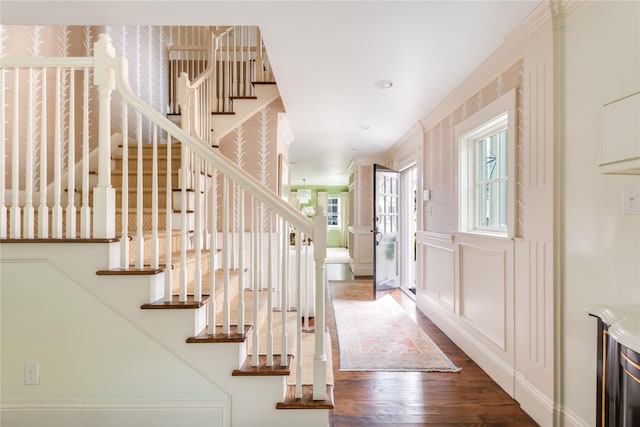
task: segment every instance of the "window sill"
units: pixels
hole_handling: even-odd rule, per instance
[[[470,231],[454,231],[452,234],[455,236],[466,236],[481,237],[494,239],[505,240],[514,240],[506,233],[490,232]]]

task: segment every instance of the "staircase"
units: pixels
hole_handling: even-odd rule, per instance
[[[184,74],[180,92],[181,129],[143,103],[128,87],[125,62],[115,57],[109,38],[103,35],[94,47],[95,58],[1,58],[1,109],[0,225],[1,259],[3,263],[47,261],[107,307],[223,391],[230,402],[220,419],[222,425],[328,425],[328,410],[333,407],[329,336],[324,331],[324,257],[326,249],[326,216],[319,209],[313,223],[215,150],[218,140],[278,95],[273,83],[254,84],[255,91],[250,95],[225,94],[235,110],[212,115],[209,101]],[[41,76],[40,85],[55,86],[55,96],[60,97],[60,74],[73,75],[70,98],[83,100],[77,118],[47,113],[47,93],[43,89],[41,102],[34,101],[34,73]],[[315,276],[314,330],[310,329],[309,315],[303,309],[308,292],[302,290],[304,273],[302,236],[309,236],[314,242]],[[120,132],[129,138],[117,146],[112,145],[113,130],[111,91],[114,87],[120,98]],[[89,123],[88,110],[89,69],[98,89],[99,123]],[[61,159],[65,155],[61,134],[68,135],[67,164],[76,164],[74,154],[81,151],[80,167],[63,170]],[[49,174],[46,162],[33,162],[34,152],[47,159],[47,150],[53,151],[53,174]],[[29,129],[38,114],[43,133],[38,141]],[[97,128],[97,143],[93,146],[88,129]],[[78,147],[73,145],[75,140],[68,129],[83,128],[77,135]],[[97,158],[96,178],[91,171],[89,158]],[[296,233],[296,246],[289,247],[290,229]],[[208,70],[223,68],[215,58]],[[211,37],[215,46],[226,30]],[[28,94],[25,107],[17,93],[24,93]],[[207,80],[196,76],[195,83]],[[213,85],[204,91],[211,95]]]

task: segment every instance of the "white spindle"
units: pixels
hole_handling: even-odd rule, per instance
[[[152,219],[150,247],[150,269],[157,269],[159,265],[159,253],[158,222],[158,209],[159,205],[158,194],[158,129],[157,125],[153,124],[152,135],[152,192],[151,197],[152,201],[151,212]],[[171,236],[165,236],[168,238]]]
[[[68,127],[69,125],[67,148],[67,197],[66,220],[66,237],[71,239],[76,238],[76,218],[75,195],[75,69],[70,69],[69,106],[69,116]]]
[[[223,183],[223,201],[222,205],[223,209],[223,259],[222,263],[224,278],[224,290],[223,313],[223,334],[230,334],[230,315],[229,284],[230,279],[229,274],[229,258],[230,247],[229,224],[229,185],[227,176],[224,174]]]
[[[121,193],[121,239],[120,243],[121,247],[120,256],[121,254],[120,265],[121,269],[127,269],[130,264],[130,260],[128,230],[129,204],[129,158],[128,151],[129,147],[128,140],[128,104],[123,100],[121,104],[122,124],[121,122],[122,145],[122,167],[121,174],[122,178]]]
[[[0,239],[3,239],[7,237],[7,211],[5,197],[6,197],[5,190],[5,173],[6,169],[5,156],[5,137],[6,133],[5,122],[5,70],[0,68]]]
[[[238,29],[242,27],[234,26],[232,30],[234,36],[233,41],[233,68],[232,66],[233,74],[231,80],[232,88],[230,96],[239,96],[240,94],[239,90],[236,84],[237,82],[237,71],[238,73],[237,55]]]
[[[180,214],[181,219],[180,238],[180,250],[181,264],[179,290],[179,301],[184,303],[187,299],[187,255],[188,237],[187,235],[189,228],[187,217],[187,174],[188,170],[187,161],[190,155],[189,151],[186,144],[181,144],[181,166],[180,195],[181,199]]]
[[[239,209],[238,213],[239,243],[238,250],[239,248],[239,276],[238,287],[239,291],[238,298],[237,329],[237,334],[243,334],[245,321],[244,318],[244,302],[245,276],[244,271],[245,267],[244,260],[244,236],[245,232],[244,221],[244,188],[240,187],[239,192]]]
[[[309,330],[309,300],[310,300],[308,284],[308,250],[309,246],[307,243],[304,247],[304,253],[303,258],[304,262],[302,270],[302,277],[299,286],[299,291],[301,294],[304,289],[304,297],[302,301],[301,309],[303,314],[303,321],[304,329],[307,333]]]
[[[201,264],[202,250],[202,221],[201,190],[202,171],[201,167],[202,163],[201,159],[197,156],[195,164],[195,176],[194,213],[195,230],[194,232],[195,258],[194,285],[194,300],[198,302],[202,300],[202,268]]]
[[[171,134],[167,134],[166,153],[166,188],[165,231],[165,252],[164,293],[164,302],[170,302],[172,298],[172,287],[173,273],[171,265],[172,265],[172,214],[173,210],[172,191],[172,146],[171,142],[173,137]]]
[[[14,71],[14,87],[13,110],[17,113],[13,115],[12,126],[12,177],[11,181],[12,187],[10,215],[10,238],[20,238],[21,222],[21,209],[19,203],[19,141],[19,113],[19,88],[20,71],[17,67]]]
[[[143,202],[143,157],[142,124],[142,116],[140,112],[136,110],[136,126],[137,148],[137,157],[136,186],[136,227],[135,250],[136,255],[135,266],[136,269],[142,269],[144,266],[144,260],[143,211],[144,207]],[[123,139],[123,144],[127,144],[127,140]]]
[[[230,91],[231,79],[230,72],[231,74],[230,65],[230,40],[229,33],[227,33],[226,54],[226,60],[224,70],[225,77],[224,94],[224,98],[225,104],[224,111],[227,112],[231,110],[230,105]]]
[[[282,218],[282,254],[281,293],[281,366],[287,366],[287,329],[288,289],[288,273],[289,243],[288,223],[285,218]]]
[[[210,255],[209,282],[210,305],[209,308],[209,319],[208,324],[210,329],[210,333],[215,333],[216,323],[216,313],[217,309],[216,304],[216,276],[215,272],[216,268],[215,260],[217,251],[217,180],[217,171],[212,167],[211,174],[212,176],[210,184],[209,206],[208,210],[209,218],[209,237],[210,241],[209,245]]]
[[[268,294],[267,309],[267,320],[266,343],[267,352],[266,355],[266,366],[273,366],[273,311],[274,307],[273,302],[273,272],[272,265],[273,261],[272,252],[272,244],[273,236],[272,232],[273,220],[273,214],[269,209],[267,217],[269,222],[267,257],[267,290]],[[286,354],[282,356],[286,358]]]
[[[83,128],[82,133],[83,137],[82,144],[82,200],[80,218],[81,216],[80,238],[87,238],[91,237],[90,222],[91,209],[89,205],[89,81],[90,77],[89,72],[89,68],[84,67],[83,76]],[[123,239],[128,252],[128,243],[125,235],[123,233]],[[124,209],[121,217],[125,217]]]
[[[28,87],[27,110],[27,132],[25,156],[25,193],[26,197],[25,204],[23,211],[23,237],[30,239],[34,237],[34,219],[33,196],[33,173],[34,151],[34,134],[33,130],[35,102],[33,94],[33,88],[34,84],[33,69],[29,67],[28,72]]]
[[[302,293],[300,288],[301,282],[301,231],[296,229],[296,238],[295,242],[296,246],[295,250],[296,252],[296,287],[297,291],[296,296],[296,335],[297,339],[296,348],[296,354],[295,358],[297,362],[295,397],[298,398],[302,398],[302,316]]]
[[[259,29],[256,28],[256,62],[255,68],[256,66],[254,81],[264,81],[262,72],[263,68],[263,55],[262,40]]]
[[[61,141],[62,137],[62,122],[61,111],[63,107],[61,99],[61,71],[59,67],[56,70],[55,106],[54,117],[54,166],[54,202],[52,210],[52,238],[62,238],[62,218],[61,195],[61,191],[62,145]]]
[[[257,211],[258,207],[258,203],[256,199],[252,197],[252,225],[251,229],[252,243],[252,259],[253,281],[253,343],[252,366],[258,366],[259,362],[259,324],[258,320],[259,304],[259,286],[258,282],[259,268],[257,244],[258,240],[257,236],[258,230],[257,224],[258,218]]]
[[[48,102],[47,95],[47,68],[42,68],[41,103],[40,154],[40,181],[39,185],[40,197],[40,203],[38,209],[38,238],[47,238],[49,235],[49,208],[47,204],[47,170],[48,159],[47,155],[48,147],[48,141],[47,134],[48,130],[47,111],[47,106]]]

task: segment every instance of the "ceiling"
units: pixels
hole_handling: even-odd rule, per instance
[[[64,24],[197,25],[258,25],[261,29],[295,140],[290,146],[292,185],[308,184],[323,185],[347,185],[347,166],[354,159],[376,159],[383,155],[502,43],[504,36],[535,8],[539,1],[282,1],[152,1],[153,13],[149,13],[148,1],[59,1],[1,0],[0,7],[1,22],[16,24]],[[380,90],[374,84],[381,80],[392,80],[392,88]]]

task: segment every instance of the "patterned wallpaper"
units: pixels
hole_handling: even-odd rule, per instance
[[[517,157],[516,192],[517,202],[516,217],[517,221],[516,236],[522,228],[523,216],[522,194],[519,190],[522,186],[522,154],[524,145],[522,128],[523,120],[523,62],[519,61],[501,74],[497,78],[471,97],[437,124],[425,132],[424,137],[423,166],[424,188],[431,189],[432,196],[430,202],[432,212],[432,216],[424,216],[424,223],[428,231],[448,234],[457,229],[458,216],[458,144],[455,138],[454,130],[456,125],[505,93],[512,89],[517,89],[518,114],[517,121]]]
[[[167,112],[168,92],[167,47],[171,45],[206,45],[207,27],[147,26],[43,26],[0,25],[0,56],[72,56],[85,57],[93,55],[93,45],[101,33],[107,33],[112,39],[117,57],[127,57],[129,66],[129,81],[134,92],[155,109],[163,113]],[[68,89],[70,85],[70,73],[62,71],[61,100],[63,121],[62,138],[66,148],[69,132],[69,116],[74,113],[76,136],[80,137],[82,129],[81,93],[76,93],[76,111],[71,113]],[[96,146],[97,106],[97,91],[93,87],[90,91],[90,120],[93,125],[89,130],[90,146]],[[20,123],[26,123],[26,98],[27,88],[26,71],[20,75]],[[120,131],[121,111],[119,97],[115,93],[112,99],[112,133]],[[39,105],[43,98],[41,94],[43,80],[40,70],[34,70],[34,91]],[[54,99],[55,79],[53,73],[46,73],[47,103]],[[40,110],[36,110],[33,119],[36,144],[40,142],[40,129],[41,117]],[[6,104],[13,101],[12,79],[7,72],[5,87]],[[142,130],[143,141],[150,142],[151,125],[146,122]],[[135,114],[129,111],[129,134],[133,137],[135,128]],[[54,144],[53,126],[48,126],[47,144]],[[37,182],[39,170],[39,151],[36,146],[35,173]],[[53,123],[53,107],[47,110],[47,123]],[[76,73],[76,87],[82,87],[82,73]],[[75,152],[76,161],[80,158],[81,146],[78,142]],[[24,140],[26,131],[22,125],[20,140]],[[48,150],[49,162],[53,160],[53,150]],[[11,128],[7,126],[7,137],[12,138]],[[11,123],[12,117],[10,111],[5,123]],[[48,168],[48,175],[52,180],[53,168]],[[65,168],[67,155],[65,150]]]
[[[277,134],[278,114],[285,111],[281,99],[279,98],[272,102],[220,140],[220,152],[233,161],[245,171],[277,194],[278,188],[278,147]],[[245,227],[248,228],[250,224],[250,199],[245,196]],[[238,224],[238,206],[236,202],[232,217],[235,223]],[[264,221],[265,229],[269,228],[265,217]],[[238,199],[237,189],[234,199]]]

